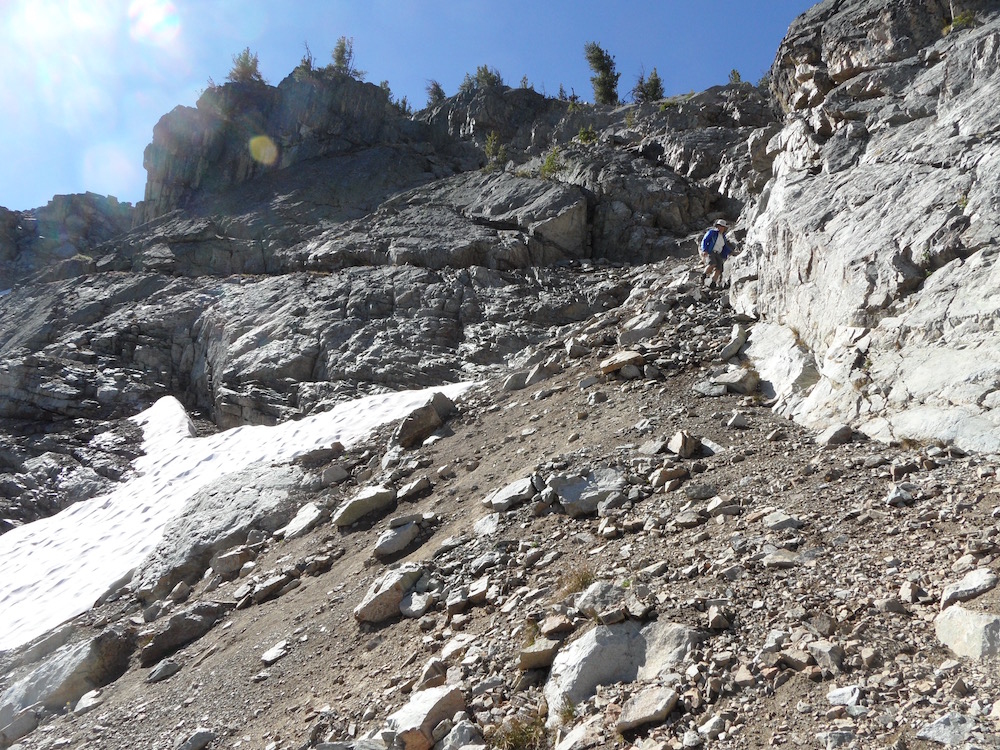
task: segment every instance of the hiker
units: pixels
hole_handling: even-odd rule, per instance
[[[724,262],[734,250],[726,238],[728,223],[723,219],[718,219],[712,228],[707,231],[701,242],[700,251],[706,265],[701,277],[702,284],[707,275],[711,273],[710,288],[715,288],[717,283],[721,283]]]

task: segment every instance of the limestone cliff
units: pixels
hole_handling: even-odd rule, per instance
[[[57,195],[44,207],[26,211],[13,211],[0,207],[0,290],[9,289],[16,283],[38,274],[42,280],[73,276],[94,271],[94,264],[90,254],[94,247],[122,234],[131,225],[133,210],[131,204],[118,202],[115,198],[86,193],[77,195]]]
[[[780,409],[811,425],[848,420],[878,439],[943,440],[979,450],[1000,450],[1000,419],[994,409],[1000,380],[1000,343],[995,328],[998,306],[996,266],[1000,169],[995,101],[1000,87],[1000,22],[997,3],[959,3],[969,23],[948,27],[949,3],[823,2],[794,22],[771,71],[776,93],[787,112],[785,126],[768,144],[775,174],[748,215],[747,251],[733,271],[735,305],[768,323],[756,329],[750,348],[766,378],[773,376],[784,399]]]

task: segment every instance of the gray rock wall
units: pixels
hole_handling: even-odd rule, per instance
[[[28,211],[13,211],[0,207],[0,290],[5,290],[26,279],[38,275],[46,279],[63,278],[94,270],[92,255],[94,248],[127,231],[131,224],[133,209],[131,203],[119,203],[115,198],[86,193],[55,196],[46,206]]]
[[[797,390],[783,405],[787,412],[812,425],[848,420],[879,439],[951,440],[966,448],[1000,450],[1000,421],[993,411],[1000,371],[995,322],[998,310],[996,271],[1000,165],[995,148],[1000,133],[992,106],[1000,88],[1000,23],[995,12],[979,11],[978,26],[941,35],[940,12],[928,21],[914,2],[898,14],[894,3],[822,4],[798,21],[790,38],[802,49],[808,37],[817,70],[826,66],[834,85],[818,98],[813,95],[815,77],[798,74],[796,91],[784,97],[801,103],[807,93],[811,105],[799,107],[767,147],[774,158],[774,175],[749,218],[748,252],[732,265],[736,308],[788,328],[815,356],[821,380],[809,390]],[[856,49],[858,36],[849,34],[839,46],[826,36],[842,25],[868,30],[865,40],[878,36],[869,26],[892,10],[892,22],[885,26],[888,41]],[[892,42],[902,25],[911,29],[910,43]],[[790,82],[789,62],[779,54],[779,64]]]
[[[422,138],[428,134],[420,125],[401,116],[381,88],[346,77],[318,72],[304,77],[287,76],[276,88],[262,84],[227,84],[207,89],[194,108],[178,106],[154,126],[153,139],[144,152],[144,165],[148,174],[144,201],[137,207],[136,226],[183,206],[190,206],[201,194],[216,194],[266,174],[318,158],[355,151],[375,145]],[[268,140],[250,143],[260,136]]]

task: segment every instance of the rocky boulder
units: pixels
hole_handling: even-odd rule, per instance
[[[644,627],[632,620],[615,625],[595,627],[560,651],[553,662],[545,689],[545,695],[549,708],[549,724],[558,723],[559,709],[566,703],[575,704],[591,696],[598,685],[607,685],[619,682],[630,682],[636,679],[653,680],[665,670],[678,664],[702,638],[697,631],[674,623],[656,621]]]
[[[126,671],[135,646],[135,633],[118,627],[111,627],[92,639],[61,647],[45,660],[26,677],[14,683],[0,697],[0,729],[6,726],[22,710],[37,704],[49,710],[60,710],[68,704],[73,704],[86,693],[113,681]]]
[[[139,658],[142,666],[151,666],[180,648],[202,637],[235,605],[230,603],[202,601],[172,615],[154,629],[148,642],[141,649]]]

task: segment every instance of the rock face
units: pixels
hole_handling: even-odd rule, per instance
[[[8,290],[17,283],[37,275],[39,281],[48,281],[93,272],[95,268],[95,248],[126,232],[131,226],[133,211],[131,203],[119,203],[115,198],[89,193],[55,196],[46,206],[28,211],[10,211],[0,206],[0,290]]]
[[[771,72],[772,92],[742,83],[648,104],[608,108],[551,100],[529,90],[484,86],[407,119],[378,86],[302,70],[276,87],[225,85],[162,118],[146,156],[148,192],[130,232],[118,235],[126,211],[88,197],[51,210],[80,240],[47,246],[23,212],[8,221],[0,297],[0,533],[89,496],[128,473],[136,435],[102,427],[171,394],[191,411],[186,433],[289,422],[361,395],[475,379],[456,415],[438,398],[349,451],[331,444],[293,462],[224,475],[193,499],[131,581],[117,581],[95,608],[23,650],[0,654],[0,746],[46,726],[25,746],[192,747],[255,742],[326,749],[454,748],[565,721],[560,749],[613,746],[619,730],[637,747],[806,745],[905,744],[918,735],[995,746],[986,716],[999,714],[997,656],[995,460],[974,450],[998,450],[997,129],[1000,9],[994,1],[826,0],[794,23]],[[729,290],[706,288],[691,254],[704,227],[719,215],[739,222]],[[81,702],[74,717],[56,714],[125,667],[87,667],[80,630],[117,627],[107,664],[139,650],[143,675]],[[482,146],[493,132],[508,150],[507,164],[487,163]]]
[[[135,647],[134,634],[121,629],[110,628],[93,639],[60,648],[26,677],[12,685],[0,696],[0,728],[6,726],[19,711],[36,704],[48,709],[61,709],[68,703],[73,704],[83,695],[116,679],[126,670],[131,655]]]
[[[302,481],[302,472],[293,466],[262,466],[222,477],[197,493],[188,503],[184,510],[164,531],[163,540],[133,575],[132,588],[138,597],[150,601],[162,598],[182,581],[195,582],[209,566],[213,556],[245,541],[249,532],[254,529],[270,533],[282,528],[293,518]]]
[[[997,127],[989,108],[999,89],[1000,29],[993,3],[953,3],[976,20],[942,37],[952,11],[948,2],[898,3],[886,2],[823,2],[796,20],[780,50],[771,74],[775,91],[787,114],[785,126],[767,145],[775,174],[748,216],[747,251],[732,266],[736,308],[792,332],[794,340],[783,344],[790,363],[801,346],[808,348],[819,382],[802,381],[797,365],[769,366],[784,412],[814,426],[846,421],[878,439],[947,440],[969,449],[1000,449],[1000,428],[994,407],[995,382],[998,377],[996,267],[998,164],[989,136]],[[761,345],[762,330],[754,331],[755,346]]]
[[[199,98],[196,108],[178,107],[159,121],[143,159],[148,178],[144,200],[137,210],[138,225],[186,205],[205,193],[216,194],[266,173],[320,157],[336,156],[408,138],[427,137],[418,124],[406,119],[390,104],[388,95],[376,85],[362,83],[350,77],[298,71],[274,87],[261,84],[229,84],[210,88]]]

